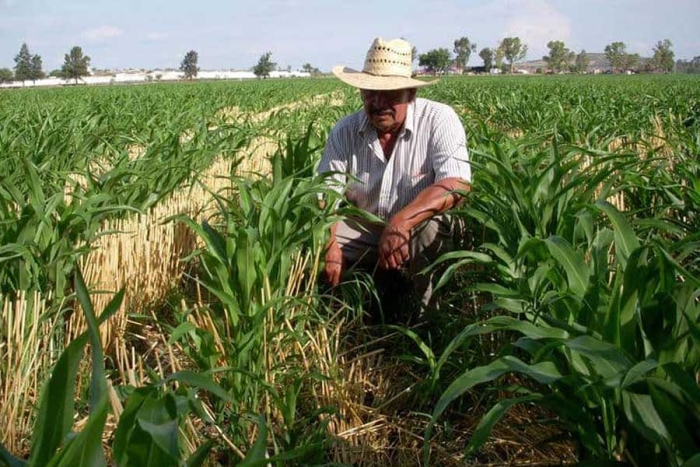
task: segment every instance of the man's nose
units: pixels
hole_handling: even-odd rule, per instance
[[[385,94],[381,92],[376,92],[372,97],[372,103],[377,107],[386,105],[388,102]]]

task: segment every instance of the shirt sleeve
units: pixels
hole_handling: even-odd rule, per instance
[[[336,126],[331,132],[327,140],[323,156],[320,162],[317,170],[320,175],[328,172],[336,172],[327,180],[329,188],[342,195],[347,179],[347,157],[340,144],[338,127]]]
[[[472,181],[471,166],[469,160],[469,155],[466,144],[466,136],[464,128],[458,116],[454,110],[448,107],[444,107],[442,112],[437,115],[434,121],[433,134],[431,147],[433,168],[435,175],[435,182],[447,178],[460,178],[468,182]]]

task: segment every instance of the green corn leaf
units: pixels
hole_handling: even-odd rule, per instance
[[[680,452],[682,457],[687,459],[700,451],[700,420],[677,399],[657,385],[650,385],[649,390],[654,406],[670,435],[674,448]]]
[[[618,348],[613,345],[590,336],[584,335],[565,342],[564,345],[568,348],[577,352],[587,357],[596,373],[607,380],[607,385],[618,386],[620,381],[632,366],[631,362]]]
[[[700,467],[700,453],[695,455],[691,458],[686,461],[682,466],[683,467]]]
[[[43,388],[34,433],[32,439],[32,449],[28,464],[33,467],[46,465],[64,441],[69,433],[73,424],[73,419],[75,392],[75,381],[80,363],[83,357],[83,350],[88,341],[88,331],[72,341],[62,353],[53,370],[50,378]],[[117,311],[123,297],[123,289],[112,299],[98,320],[98,325],[105,321]]]
[[[210,392],[224,401],[234,404],[236,403],[227,392],[210,377],[200,373],[185,370],[168,375],[163,382],[179,381],[178,382],[202,389]]]
[[[152,397],[147,398],[139,409],[136,415],[136,422],[140,429],[151,438],[147,442],[152,441],[155,446],[150,448],[151,452],[156,446],[160,450],[159,457],[163,458],[163,454],[167,456],[168,460],[172,465],[176,465],[179,458],[178,433],[178,416],[175,401],[171,393],[167,393],[163,396],[156,399]]]
[[[627,373],[624,377],[621,383],[620,388],[626,388],[639,382],[643,380],[649,372],[653,370],[658,367],[658,363],[652,359],[648,359],[634,365],[633,367],[629,369]]]
[[[22,467],[26,466],[26,462],[11,455],[2,443],[0,443],[0,466],[5,467]]]
[[[388,328],[396,331],[408,337],[414,341],[426,358],[429,364],[431,371],[435,371],[434,370],[436,366],[435,355],[431,348],[413,331],[409,329],[399,326],[390,325]]]
[[[263,466],[270,461],[267,454],[267,427],[265,419],[263,415],[260,415],[257,421],[258,428],[259,428],[256,440],[251,448],[246,455],[245,459],[239,464],[239,467],[254,467]]]
[[[210,451],[215,445],[214,440],[208,440],[197,448],[197,449],[187,460],[184,467],[201,467],[207,459]]]
[[[552,236],[545,240],[545,242],[551,254],[562,266],[566,272],[567,280],[570,289],[578,298],[583,298],[588,287],[590,275],[590,272],[584,260],[562,237]]]
[[[542,400],[543,396],[540,394],[533,394],[517,398],[502,400],[496,404],[483,416],[473,434],[466,449],[466,457],[470,456],[479,450],[487,440],[493,428],[508,411],[513,406],[519,404],[533,402]]]
[[[640,247],[639,241],[634,233],[633,229],[624,217],[616,208],[606,201],[597,201],[594,207],[607,215],[612,224],[615,237],[616,252],[620,263],[624,267],[628,258],[633,251]]]
[[[102,443],[102,436],[109,408],[109,399],[105,393],[102,398],[95,406],[91,407],[91,411],[88,421],[82,431],[68,441],[55,457],[54,456],[46,467],[107,467],[107,462],[104,453]]]
[[[433,428],[437,420],[449,404],[473,387],[480,384],[492,381],[507,373],[518,373],[528,376],[542,384],[550,384],[564,377],[552,362],[545,362],[529,365],[512,356],[506,356],[496,360],[488,365],[479,367],[469,370],[452,382],[441,396],[432,414],[430,422],[427,426],[424,447],[424,460],[427,465],[429,458],[429,442]]]

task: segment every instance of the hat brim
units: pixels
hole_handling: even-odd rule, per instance
[[[335,66],[332,71],[335,76],[345,83],[360,89],[373,90],[394,90],[414,88],[426,86],[436,82],[439,80],[425,81],[419,80],[407,77],[395,76],[378,76],[341,66]]]

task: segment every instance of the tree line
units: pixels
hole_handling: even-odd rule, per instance
[[[700,56],[689,62],[675,61],[675,55],[672,49],[673,45],[670,40],[665,39],[656,43],[653,49],[653,57],[642,65],[639,54],[628,53],[625,42],[613,42],[605,47],[604,54],[614,72],[623,72],[629,70],[651,72],[695,72],[700,66]],[[477,52],[477,44],[465,36],[454,40],[452,54],[448,48],[438,48],[419,55],[414,47],[414,60],[418,59],[419,65],[432,74],[445,74],[450,68],[459,73],[463,73],[468,70],[467,65],[472,54]],[[476,71],[482,71],[488,73],[494,68],[513,74],[515,63],[524,59],[528,51],[528,46],[518,37],[505,37],[494,48],[484,47],[477,53],[483,62],[483,67],[472,67]],[[584,73],[588,70],[590,58],[585,50],[576,53],[568,48],[563,41],[554,40],[547,43],[548,55],[542,57],[548,71],[555,73],[565,72]]]
[[[15,65],[14,71],[8,68],[0,68],[0,84],[15,81],[30,81],[34,82],[47,76],[43,69],[43,63],[40,55],[31,53],[27,44],[22,43],[20,50],[14,58]],[[84,54],[81,47],[75,45],[64,57],[64,62],[61,69],[52,71],[49,75],[67,79],[74,79],[76,83],[81,77],[89,74],[90,57]]]
[[[15,65],[13,70],[6,68],[0,68],[0,84],[16,81],[30,81],[35,82],[48,76],[43,69],[43,63],[40,55],[31,53],[27,44],[23,43],[20,50],[14,58]],[[90,66],[91,58],[84,54],[81,47],[75,45],[65,56],[61,69],[52,71],[49,75],[65,79],[74,79],[76,84],[79,79],[90,74]],[[199,70],[198,63],[198,51],[190,50],[185,55],[180,65],[180,69],[183,73],[185,79],[192,79],[196,77]],[[255,75],[261,78],[267,78],[277,65],[271,60],[272,52],[265,52],[260,58],[258,62],[253,68]],[[320,70],[309,63],[303,65],[303,70],[311,74],[319,74]]]
[[[196,78],[199,70],[198,63],[198,52],[194,50],[189,50],[184,57],[179,68],[183,73],[184,78],[190,80]],[[277,67],[277,63],[272,61],[272,52],[268,51],[261,55],[257,63],[252,69],[253,73],[259,78],[269,78],[270,74]],[[313,75],[317,75],[321,73],[319,69],[313,66],[309,63],[305,63],[302,68],[303,71]],[[290,65],[286,71],[291,71]]]
[[[673,45],[670,40],[665,39],[657,42],[653,49],[653,58],[643,63],[639,55],[628,53],[626,43],[617,41],[607,45],[603,51],[614,73],[628,70],[651,72],[665,72],[700,73],[700,55],[690,60],[675,60],[675,55],[672,49]],[[452,52],[447,48],[437,48],[422,54],[413,46],[413,61],[418,60],[420,66],[432,74],[445,74],[451,67],[460,74],[468,71],[467,65],[472,54],[477,52],[477,44],[464,36],[454,40]],[[472,70],[489,73],[495,68],[507,73],[514,73],[515,63],[524,59],[528,51],[528,46],[518,37],[505,37],[494,48],[484,47],[477,53],[483,62],[483,67],[473,67]],[[542,57],[549,72],[557,73],[561,72],[586,73],[591,60],[585,50],[581,50],[578,54],[568,48],[563,41],[555,40],[547,44],[549,51],[548,55]],[[8,68],[0,68],[0,84],[15,81],[35,81],[46,77],[40,55],[31,53],[27,44],[23,43],[14,60],[15,64],[14,71]],[[67,79],[73,79],[77,83],[80,78],[89,75],[90,57],[84,54],[81,47],[75,45],[64,57],[64,62],[61,69],[52,71],[49,75]],[[180,65],[185,79],[195,79],[198,73],[198,51],[190,50],[185,55]],[[264,52],[252,70],[258,78],[267,78],[277,65],[272,59],[272,52]],[[302,70],[313,75],[321,74],[320,70],[309,63],[304,63]]]

